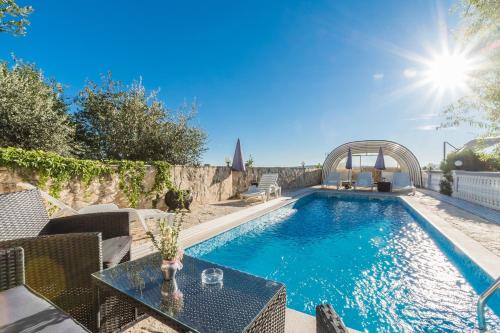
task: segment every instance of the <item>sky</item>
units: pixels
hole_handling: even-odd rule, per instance
[[[327,153],[337,146],[349,141],[369,139],[384,139],[396,141],[411,149],[422,164],[441,162],[443,140],[458,147],[475,137],[479,131],[467,127],[439,130],[434,129],[441,121],[439,112],[458,95],[450,91],[438,95],[430,85],[414,86],[423,70],[415,56],[428,57],[440,50],[444,40],[453,45],[451,35],[457,23],[457,14],[450,13],[451,1],[259,1],[84,1],[33,0],[17,2],[32,5],[36,11],[30,16],[31,25],[25,38],[0,33],[0,59],[9,60],[12,54],[41,68],[46,76],[64,84],[66,96],[74,96],[85,84],[86,80],[98,80],[101,74],[111,71],[114,78],[128,84],[140,78],[148,89],[160,89],[160,98],[172,109],[195,99],[199,105],[198,114],[192,123],[208,133],[207,151],[202,158],[203,163],[222,166],[226,157],[232,158],[237,138],[240,138],[245,160],[251,154],[256,166],[292,166],[322,163]]]

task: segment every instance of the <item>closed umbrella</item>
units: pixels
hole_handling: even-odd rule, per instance
[[[384,170],[386,169],[385,164],[383,152],[381,147],[380,146],[378,154],[374,168],[378,170]]]
[[[348,175],[348,180],[350,183],[350,171],[352,168],[352,153],[350,148],[348,148],[347,159],[346,163],[345,168],[349,170]]]
[[[232,170],[244,172],[245,170],[245,165],[244,165],[242,153],[240,143],[240,139],[238,138],[232,163]]]
[[[383,152],[382,148],[380,146],[379,151],[374,168],[379,171],[381,170],[385,170],[386,169],[385,164]],[[379,175],[377,171],[377,181],[379,180],[384,181],[384,180],[381,175],[381,171]]]

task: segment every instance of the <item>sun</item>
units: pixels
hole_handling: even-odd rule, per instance
[[[442,91],[451,90],[449,91],[464,90],[468,89],[468,84],[470,80],[471,67],[471,63],[465,54],[444,52],[442,54],[436,55],[427,61],[426,62],[426,68],[424,71],[423,79],[432,85],[438,90]]]

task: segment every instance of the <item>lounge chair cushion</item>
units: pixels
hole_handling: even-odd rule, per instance
[[[104,240],[102,242],[103,263],[105,267],[112,267],[118,264],[124,257],[130,249],[132,242],[132,236],[120,236]]]
[[[34,293],[24,285],[21,285],[16,287],[0,292],[0,327],[0,333],[30,333],[34,332],[53,333],[80,332],[89,332],[63,311],[48,301]]]
[[[245,192],[240,194],[242,195],[240,196],[247,197],[261,196],[263,195],[267,192],[265,191],[260,189],[255,186],[250,186],[248,190]]]

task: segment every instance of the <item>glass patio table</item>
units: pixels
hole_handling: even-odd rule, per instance
[[[136,260],[120,264],[114,267],[92,274],[92,280],[101,292],[109,293],[134,305],[138,311],[152,316],[175,330],[182,332],[284,332],[286,303],[286,292],[283,284],[258,277],[185,255],[183,261],[184,268],[177,272],[176,279],[169,282],[164,281],[160,268],[161,256],[156,253]],[[206,285],[201,282],[201,272],[207,268],[220,268],[224,272],[222,284]],[[112,316],[101,320],[114,320]]]

